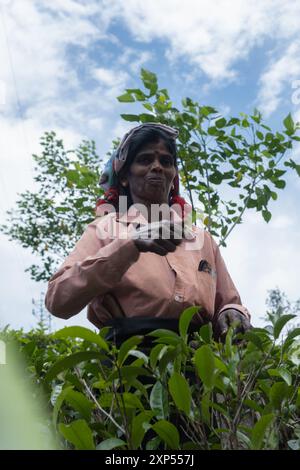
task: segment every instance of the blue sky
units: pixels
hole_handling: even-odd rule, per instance
[[[54,130],[72,148],[84,138],[95,139],[99,156],[105,156],[113,139],[122,136],[131,125],[120,118],[120,114],[133,110],[115,100],[125,89],[140,86],[139,71],[142,66],[158,74],[160,86],[167,88],[176,106],[185,95],[215,107],[225,114],[250,113],[256,106],[263,112],[267,123],[276,129],[290,110],[296,120],[300,120],[300,103],[292,102],[293,83],[300,78],[300,2],[289,0],[229,0],[210,1],[202,0],[106,0],[102,1],[64,0],[0,0],[0,220],[5,220],[5,211],[13,207],[18,193],[34,188],[31,154],[39,151],[39,138],[45,130]],[[267,290],[277,286],[283,289],[293,301],[300,297],[298,288],[300,227],[298,199],[300,179],[291,174],[286,189],[272,206],[273,218],[267,226],[255,212],[248,213],[243,224],[233,233],[223,254],[230,272],[256,325],[263,313]],[[0,326],[10,322],[13,326],[29,328],[35,323],[31,313],[31,299],[47,288],[32,282],[23,270],[36,259],[29,253],[0,234],[1,272]],[[88,324],[83,313],[70,320],[69,324]],[[54,319],[55,327],[63,326],[64,322]],[[295,148],[294,158],[299,161],[299,149]]]

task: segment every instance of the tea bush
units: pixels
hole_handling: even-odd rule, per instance
[[[157,330],[150,333],[152,344],[148,349],[143,346],[143,336],[133,336],[118,347],[104,339],[108,328],[103,328],[99,334],[82,327],[67,327],[53,334],[49,334],[40,328],[27,333],[6,328],[1,333],[1,337],[8,345],[16,341],[26,357],[27,370],[39,393],[46,395],[50,421],[46,424],[56,432],[61,448],[109,450],[114,449],[208,449],[300,449],[300,390],[299,386],[300,344],[298,339],[300,328],[291,328],[283,338],[282,330],[295,315],[281,315],[267,328],[254,328],[243,336],[234,334],[233,327],[229,331],[224,344],[214,341],[211,324],[204,325],[192,336],[188,335],[188,327],[198,307],[190,307],[183,312],[179,325],[179,334],[168,330]]]

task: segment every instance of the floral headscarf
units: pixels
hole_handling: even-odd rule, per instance
[[[178,131],[172,127],[159,123],[150,123],[146,123],[135,127],[125,134],[119,145],[106,164],[99,180],[100,185],[105,191],[104,196],[97,199],[96,206],[96,214],[99,207],[100,206],[107,203],[116,204],[119,198],[118,181],[118,174],[125,164],[128,156],[128,152],[130,144],[134,135],[144,128],[153,129],[153,130],[160,129],[169,137],[175,141],[178,135]],[[187,202],[179,196],[179,182],[178,169],[173,182],[174,187],[171,191],[170,196],[170,205],[179,204],[182,208]]]

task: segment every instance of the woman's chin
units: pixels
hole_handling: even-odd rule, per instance
[[[157,190],[156,194],[149,195],[147,198],[148,204],[149,202],[152,204],[163,204],[168,202],[166,201],[168,201],[166,197],[158,191]]]

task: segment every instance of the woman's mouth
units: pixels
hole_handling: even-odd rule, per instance
[[[164,179],[159,177],[149,177],[151,178],[147,178],[147,182],[150,184],[155,185],[162,185],[164,181]]]

